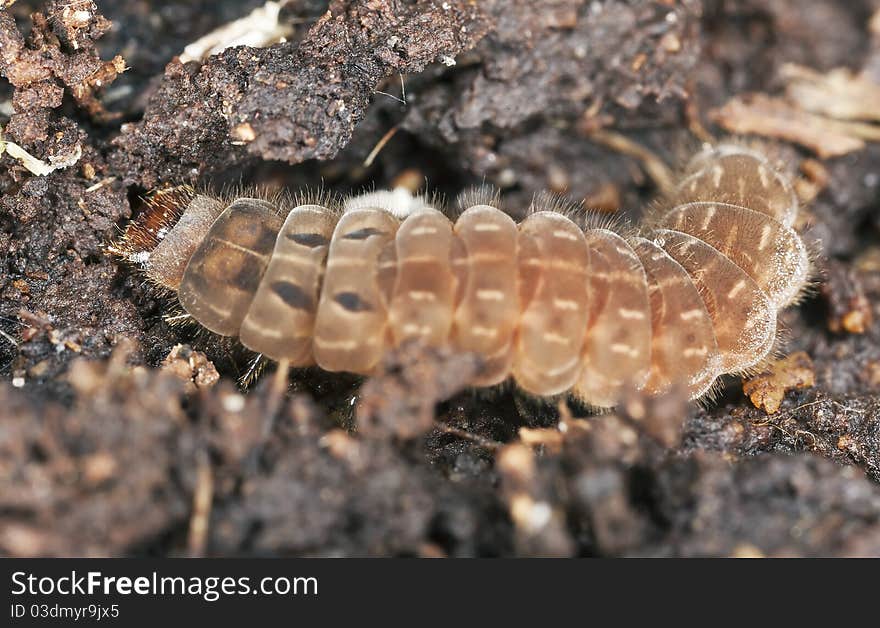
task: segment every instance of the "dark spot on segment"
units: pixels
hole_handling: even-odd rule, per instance
[[[342,236],[346,239],[357,240],[364,240],[374,235],[379,235],[384,234],[384,231],[379,230],[372,227],[366,227],[349,233]]]
[[[363,312],[370,311],[374,308],[370,304],[363,300],[357,293],[351,292],[341,292],[334,295],[334,300],[349,312]]]
[[[315,233],[288,233],[285,237],[298,244],[312,248],[314,248],[328,244],[329,240],[321,234]]]
[[[229,283],[241,290],[253,295],[256,291],[267,265],[254,259],[245,258],[229,279]],[[222,277],[217,279],[222,281]]]
[[[264,255],[270,255],[274,247],[280,225],[276,224],[267,223],[262,225],[255,236],[253,248]]]
[[[305,292],[296,284],[286,281],[275,281],[270,284],[270,289],[285,302],[289,306],[296,309],[309,310],[313,309],[313,301],[310,295]]]
[[[239,230],[234,234],[239,234],[253,240],[258,239],[262,234],[262,226],[254,220],[241,220],[239,224],[234,226]]]
[[[238,215],[218,225],[209,233],[212,237],[217,237],[253,251],[261,255],[267,255],[271,252],[275,242],[278,226],[270,223],[260,223],[256,219],[246,216]]]
[[[201,295],[208,291],[211,287],[200,268],[199,268],[194,272],[185,274],[181,284],[182,288],[186,283],[186,287],[193,293]]]

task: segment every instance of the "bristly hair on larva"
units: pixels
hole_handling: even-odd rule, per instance
[[[482,366],[470,384],[484,388],[511,381],[529,394],[541,397],[569,394],[595,408],[614,407],[626,390],[639,389],[652,396],[680,388],[693,400],[709,397],[722,373],[749,373],[779,350],[777,312],[795,301],[811,277],[810,255],[792,226],[799,207],[790,178],[760,151],[731,142],[704,148],[688,163],[669,198],[656,205],[642,225],[629,225],[593,215],[559,197],[538,194],[519,224],[502,210],[499,192],[485,186],[459,196],[459,211],[444,211],[431,197],[414,197],[404,190],[371,191],[338,203],[314,193],[299,198],[271,196],[240,190],[222,196],[185,187],[156,192],[110,251],[143,270],[150,282],[174,294],[183,318],[214,334],[235,339],[257,356],[248,372],[255,373],[270,359],[283,368],[311,366],[366,375],[376,371],[385,352],[409,342],[477,355]]]

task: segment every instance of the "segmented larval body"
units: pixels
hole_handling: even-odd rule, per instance
[[[564,214],[536,207],[519,225],[498,208],[483,203],[466,208],[454,221],[418,198],[404,211],[384,206],[382,193],[364,196],[341,213],[316,204],[285,209],[264,200],[242,197],[227,203],[206,195],[190,195],[179,218],[148,254],[136,253],[151,280],[177,292],[181,306],[196,322],[216,334],[238,337],[244,346],[271,359],[302,367],[316,365],[326,370],[371,374],[389,349],[410,341],[479,355],[483,367],[471,384],[488,387],[512,377],[518,386],[535,395],[548,396],[570,391],[588,405],[613,407],[627,386],[658,394],[678,386],[694,399],[705,394],[719,375],[744,371],[763,361],[775,345],[777,312],[799,294],[808,278],[810,265],[805,247],[792,226],[798,204],[790,183],[762,154],[727,144],[700,153],[691,163],[668,210],[657,212],[648,227],[628,237],[606,228],[584,228]]]

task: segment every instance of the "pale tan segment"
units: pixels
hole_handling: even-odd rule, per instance
[[[453,272],[463,280],[464,286],[460,294],[460,301],[454,315],[451,343],[455,349],[476,354],[485,362],[480,373],[472,382],[473,386],[492,386],[505,380],[509,373],[512,357],[513,339],[520,313],[517,270],[518,246],[518,230],[515,222],[502,211],[487,205],[470,207],[460,215],[454,226],[454,233],[461,242],[466,255],[453,255]]]
[[[635,253],[622,237],[606,229],[590,229],[585,232],[585,238],[590,251],[590,271],[589,276],[590,314],[583,354],[583,366],[573,392],[586,403],[600,407],[611,407],[617,403],[626,387],[642,388],[649,376],[651,364],[651,308],[645,271]]]
[[[721,358],[722,372],[738,372],[753,366],[765,358],[771,349],[775,340],[776,324],[776,311],[758,285],[741,269],[728,258],[708,244],[690,235],[676,231],[661,229],[655,233],[655,242],[659,245],[688,272],[700,294],[713,321],[713,327]]]
[[[786,226],[792,226],[798,211],[798,200],[793,186],[787,177],[777,170],[767,158],[759,153],[735,145],[723,144],[702,152],[693,159],[688,169],[689,173],[680,184],[674,200],[678,204],[700,201],[722,202],[746,207],[769,216]]]
[[[677,386],[683,387],[691,400],[706,394],[720,373],[720,358],[711,318],[699,293],[688,273],[659,246],[643,238],[634,238],[631,243],[646,272],[651,306],[652,335],[651,350],[651,372],[644,389],[650,395],[662,394]]]
[[[395,345],[416,338],[428,346],[439,346],[447,343],[451,329],[455,304],[456,279],[451,268],[451,253],[453,238],[452,223],[440,212],[434,209],[421,209],[405,219],[396,234],[395,243],[397,269],[389,313],[389,323]]]
[[[338,217],[325,208],[314,205],[303,205],[295,208],[289,213],[277,236],[271,258],[249,309],[241,325],[240,340],[244,346],[273,360],[288,360],[291,366],[298,367],[313,364],[312,343],[321,282],[330,242]]]
[[[774,308],[779,309],[794,299],[801,291],[808,278],[810,270],[809,258],[802,240],[794,231],[767,215],[744,208],[723,203],[697,202],[676,207],[661,220],[660,226],[687,233],[706,242],[726,256],[749,275],[766,294]]]
[[[582,230],[564,215],[552,212],[539,212],[530,215],[519,225],[521,296],[522,312],[517,333],[512,371],[517,384],[526,391],[536,395],[547,396],[565,392],[573,386],[581,369],[581,356],[587,327],[589,252]]]
[[[347,371],[360,374],[370,374],[374,369],[384,353],[388,321],[388,301],[380,283],[379,257],[386,245],[393,241],[400,222],[382,209],[356,209],[342,216],[333,233],[330,245],[315,327],[313,350],[315,361],[322,369],[329,371]]]
[[[214,222],[210,229],[191,257],[184,272],[178,295],[181,305],[196,321],[209,330],[223,336],[237,335],[268,263],[282,220],[276,215],[273,205],[259,199],[241,198],[229,205]]]
[[[145,269],[149,278],[172,290],[179,290],[186,266],[198,246],[203,240],[214,222],[224,209],[223,202],[201,194],[195,196],[187,206],[177,223],[164,234],[156,234],[161,236],[160,242],[151,253]]]

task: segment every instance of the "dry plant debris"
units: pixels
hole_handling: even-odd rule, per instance
[[[162,362],[161,368],[182,380],[185,384],[188,392],[193,392],[200,388],[211,387],[219,381],[220,376],[213,364],[203,352],[197,351],[186,345],[178,344],[171,351]]]
[[[877,105],[880,100],[880,85],[863,75],[855,73],[847,68],[837,68],[823,74],[808,68],[794,64],[786,64],[781,69],[781,76],[786,82],[786,94],[788,99],[807,111],[840,120],[880,121],[880,109]]]
[[[880,84],[865,74],[856,74],[847,68],[836,68],[824,74],[796,64],[786,64],[780,68],[780,77],[786,84],[785,98],[756,93],[734,97],[712,114],[714,120],[730,132],[741,134],[751,134],[780,139],[800,144],[810,149],[823,159],[835,157],[863,149],[866,142],[880,142],[880,126],[869,123],[880,121]]]

